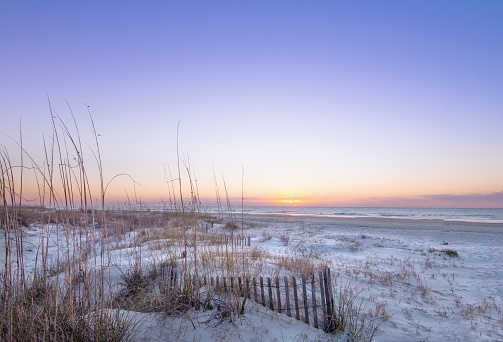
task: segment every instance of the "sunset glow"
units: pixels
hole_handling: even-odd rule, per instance
[[[0,31],[2,35],[0,98],[0,143],[11,151],[13,163],[21,163],[18,155],[21,125],[23,147],[39,165],[46,165],[44,147],[52,135],[52,118],[75,134],[78,126],[91,187],[99,188],[95,140],[88,110],[97,129],[105,183],[124,172],[132,177],[114,180],[106,192],[115,201],[159,202],[169,200],[173,190],[166,180],[177,179],[180,165],[183,190],[189,193],[191,179],[199,197],[215,205],[217,195],[229,198],[234,206],[241,203],[242,191],[247,205],[305,205],[503,207],[503,114],[503,66],[503,7],[500,1],[446,2],[405,1],[393,2],[226,2],[217,4],[176,2],[154,3],[130,2],[103,5],[98,1],[89,1],[66,5],[56,1],[34,2],[4,1],[0,3]],[[29,199],[39,196],[34,181],[27,179],[23,190]]]
[[[280,203],[295,204],[300,204],[304,203],[304,201],[295,199],[283,199],[282,200],[278,200],[276,201]]]

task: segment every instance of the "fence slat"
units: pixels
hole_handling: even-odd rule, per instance
[[[265,305],[265,300],[264,287],[263,278],[261,275],[260,280],[261,296],[261,303],[264,307]]]
[[[323,270],[324,279],[325,293],[326,300],[327,318],[327,325],[326,327],[327,331],[331,331],[335,330],[334,322],[333,309],[333,302],[332,302],[330,285],[329,276],[327,271],[328,267]]]
[[[258,302],[258,298],[257,287],[256,279],[254,276],[252,280],[253,284],[254,294],[254,298],[255,302]]]
[[[323,316],[323,322],[322,326],[323,330],[326,330],[327,326],[327,319],[325,299],[324,292],[323,279],[323,275],[322,271],[318,271],[319,278],[320,284],[320,292],[321,304]]]
[[[177,290],[181,289],[180,288],[178,285],[178,269],[175,268],[174,271],[174,278],[173,285],[174,285],[173,287]]]
[[[294,294],[294,301],[296,313],[296,319],[299,320],[300,320],[299,304],[298,299],[298,295],[296,278],[292,276],[292,283]]]
[[[174,271],[173,270],[171,267],[169,267],[167,273],[168,277],[168,281],[169,287],[168,285],[169,290],[172,290],[173,286]]]
[[[269,306],[271,310],[274,310],[274,308],[272,292],[271,278],[269,277],[267,277],[268,288],[269,302]]]
[[[304,309],[305,319],[305,323],[309,325],[309,316],[308,299],[306,287],[306,282],[305,277],[303,274],[301,280],[302,281],[303,297]]]
[[[289,293],[288,278],[286,275],[284,278],[285,287],[286,305],[287,314],[290,318],[291,316],[291,311],[290,302]]]
[[[333,315],[334,313],[335,315],[334,306],[334,300],[332,283],[331,274],[330,268],[326,267],[327,273],[328,285],[329,289],[330,301],[330,307]]]
[[[314,327],[317,328],[318,328],[317,306],[316,302],[317,304],[315,289],[315,280],[314,273],[312,273],[311,276],[311,289],[312,293],[313,311],[313,319]]]
[[[276,277],[276,289],[277,297],[278,313],[282,313],[281,296],[280,288],[279,283],[279,279],[280,278]]]
[[[246,290],[246,295],[248,299],[251,299],[250,282],[249,276],[248,278],[247,276],[245,281],[246,283],[245,292]]]

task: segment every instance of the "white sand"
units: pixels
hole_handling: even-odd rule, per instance
[[[336,275],[339,284],[354,284],[363,289],[362,296],[369,309],[380,302],[390,314],[390,318],[382,324],[381,331],[375,336],[374,341],[503,341],[503,257],[501,252],[503,244],[503,225],[444,221],[364,218],[339,218],[245,214],[245,234],[252,236],[252,248],[259,246],[276,256],[298,256],[307,255],[315,262],[328,265]],[[344,336],[331,336],[282,314],[273,313],[257,304],[250,303],[246,314],[233,322],[214,320],[209,312],[190,312],[184,318],[162,317],[156,314],[129,313],[138,323],[137,341],[161,341],[165,340],[194,341],[310,341],[345,340]],[[26,268],[34,261],[39,230],[30,227],[26,232],[25,246]],[[132,265],[135,251],[130,248],[114,250],[112,264],[116,267]],[[160,250],[150,250],[145,245],[141,253],[145,255],[144,262],[162,257]],[[438,250],[451,249],[459,252],[459,257],[451,257]],[[289,237],[288,245],[280,238],[285,235]],[[55,251],[57,247],[55,242],[49,249]],[[269,233],[273,238],[264,239]]]
[[[267,243],[268,248],[278,253],[291,254],[291,247],[284,247],[278,237],[286,232],[290,238],[289,246],[295,246],[298,241],[305,240],[304,248],[315,250],[320,258],[330,262],[331,269],[337,272],[341,280],[360,281],[368,290],[368,297],[375,301],[384,301],[392,317],[382,326],[383,330],[373,340],[380,341],[445,341],[449,340],[464,341],[503,341],[503,228],[503,224],[457,222],[437,220],[423,220],[372,218],[337,218],[294,216],[249,215],[245,219],[265,228],[249,229],[247,233],[260,235],[254,231],[264,229],[273,233],[274,238]],[[384,274],[390,274],[394,278],[393,285],[385,285],[376,280],[370,281],[371,275],[374,279]],[[451,249],[459,252],[459,257],[450,257],[444,253],[429,251]]]

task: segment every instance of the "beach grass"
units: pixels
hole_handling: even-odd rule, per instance
[[[259,310],[261,300],[254,298],[244,282],[291,277],[310,279],[327,268],[332,269],[333,313],[319,330],[325,340],[345,338],[352,341],[371,341],[380,335],[384,324],[398,325],[397,313],[400,309],[404,317],[414,317],[413,310],[429,307],[440,320],[458,317],[470,321],[473,329],[493,323],[495,337],[502,334],[502,305],[490,295],[469,303],[455,290],[456,274],[442,269],[457,267],[453,263],[462,256],[457,250],[440,247],[413,250],[419,257],[389,255],[367,259],[356,258],[346,262],[351,255],[357,257],[370,247],[381,249],[403,244],[399,239],[358,232],[352,235],[323,235],[313,229],[270,229],[269,224],[278,228],[271,219],[266,224],[257,221],[239,222],[231,213],[231,205],[224,179],[222,193],[214,176],[218,207],[215,213],[206,212],[198,198],[194,174],[189,163],[178,158],[176,179],[167,176],[168,196],[161,210],[153,210],[138,201],[119,205],[106,202],[106,189],[115,178],[126,174],[117,175],[110,180],[104,180],[98,140],[91,144],[82,142],[74,116],[71,128],[52,112],[53,133],[45,147],[45,160],[37,161],[19,144],[24,163],[13,165],[11,151],[0,150],[0,230],[5,247],[0,261],[0,341],[136,341],[140,332],[147,339],[137,318],[144,314],[158,314],[166,319],[181,318],[196,330],[198,320],[192,319],[209,311],[206,322],[212,322],[212,328],[226,321],[238,330],[238,322]],[[39,189],[38,205],[24,203],[22,184],[29,170]],[[442,280],[453,293],[440,296],[429,282]],[[318,316],[322,318],[319,293],[304,303],[318,308]],[[339,260],[326,250],[327,241],[340,254],[348,259]],[[180,330],[175,337],[181,341],[192,338],[188,330]],[[417,321],[416,331],[419,336],[428,329]],[[277,308],[269,314],[274,320],[281,322]],[[270,305],[277,307],[281,297],[271,297]],[[300,314],[298,324],[305,324],[306,315]],[[100,180],[98,186],[89,182],[90,178]],[[415,304],[401,307],[402,301]],[[182,183],[182,179],[188,179],[188,186]],[[251,235],[253,244],[246,244]]]

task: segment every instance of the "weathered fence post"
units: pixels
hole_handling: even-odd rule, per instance
[[[256,278],[254,277],[252,278],[254,293],[254,298],[255,302],[258,302],[258,296],[257,289]]]
[[[175,286],[173,285],[174,273],[173,268],[169,267],[168,270],[168,278],[169,286],[169,290],[173,290],[171,289]]]
[[[305,324],[306,322],[309,326],[309,317],[308,300],[305,277],[303,274],[301,280],[302,280],[303,298],[304,306],[305,320]]]
[[[320,284],[320,292],[321,304],[323,316],[323,322],[322,327],[324,331],[327,329],[327,316],[325,304],[325,299],[324,292],[325,294],[323,283],[323,275],[322,271],[318,271],[319,278]]]
[[[327,319],[327,331],[331,331],[335,330],[334,312],[332,292],[331,286],[330,275],[328,267],[325,267],[323,271],[324,277],[325,295],[326,299]]]
[[[264,307],[265,305],[265,300],[264,287],[263,278],[261,275],[260,280],[261,296],[261,303]]]
[[[279,282],[279,278],[277,276],[276,279],[276,288],[277,296],[278,312],[280,313],[282,312],[281,297],[280,286]]]
[[[166,280],[167,270],[167,266],[161,266],[161,276],[163,280]]]
[[[298,298],[298,294],[296,278],[292,276],[292,283],[294,294],[294,301],[296,313],[296,319],[299,320],[300,320],[300,316]]]
[[[315,291],[315,282],[314,273],[312,273],[311,276],[311,287],[312,295],[313,309],[314,327],[317,328],[318,328],[317,306],[316,302],[317,303]]]
[[[269,300],[269,306],[271,310],[274,310],[273,299],[272,295],[272,291],[271,278],[269,277],[267,277],[268,288]]]
[[[291,311],[289,295],[288,277],[286,276],[284,278],[285,286],[286,302],[286,306],[287,314],[290,318],[291,316]]]
[[[179,286],[177,289],[178,281],[178,270],[179,269],[175,268],[173,274],[174,272],[173,277],[173,288],[177,290],[179,290]]]
[[[329,290],[330,300],[330,305],[332,313],[333,314],[335,314],[334,303],[333,289],[332,284],[331,273],[330,268],[327,267],[327,274]]]
[[[251,299],[251,294],[250,283],[250,279],[248,275],[245,279],[245,287],[246,295],[248,299]]]

